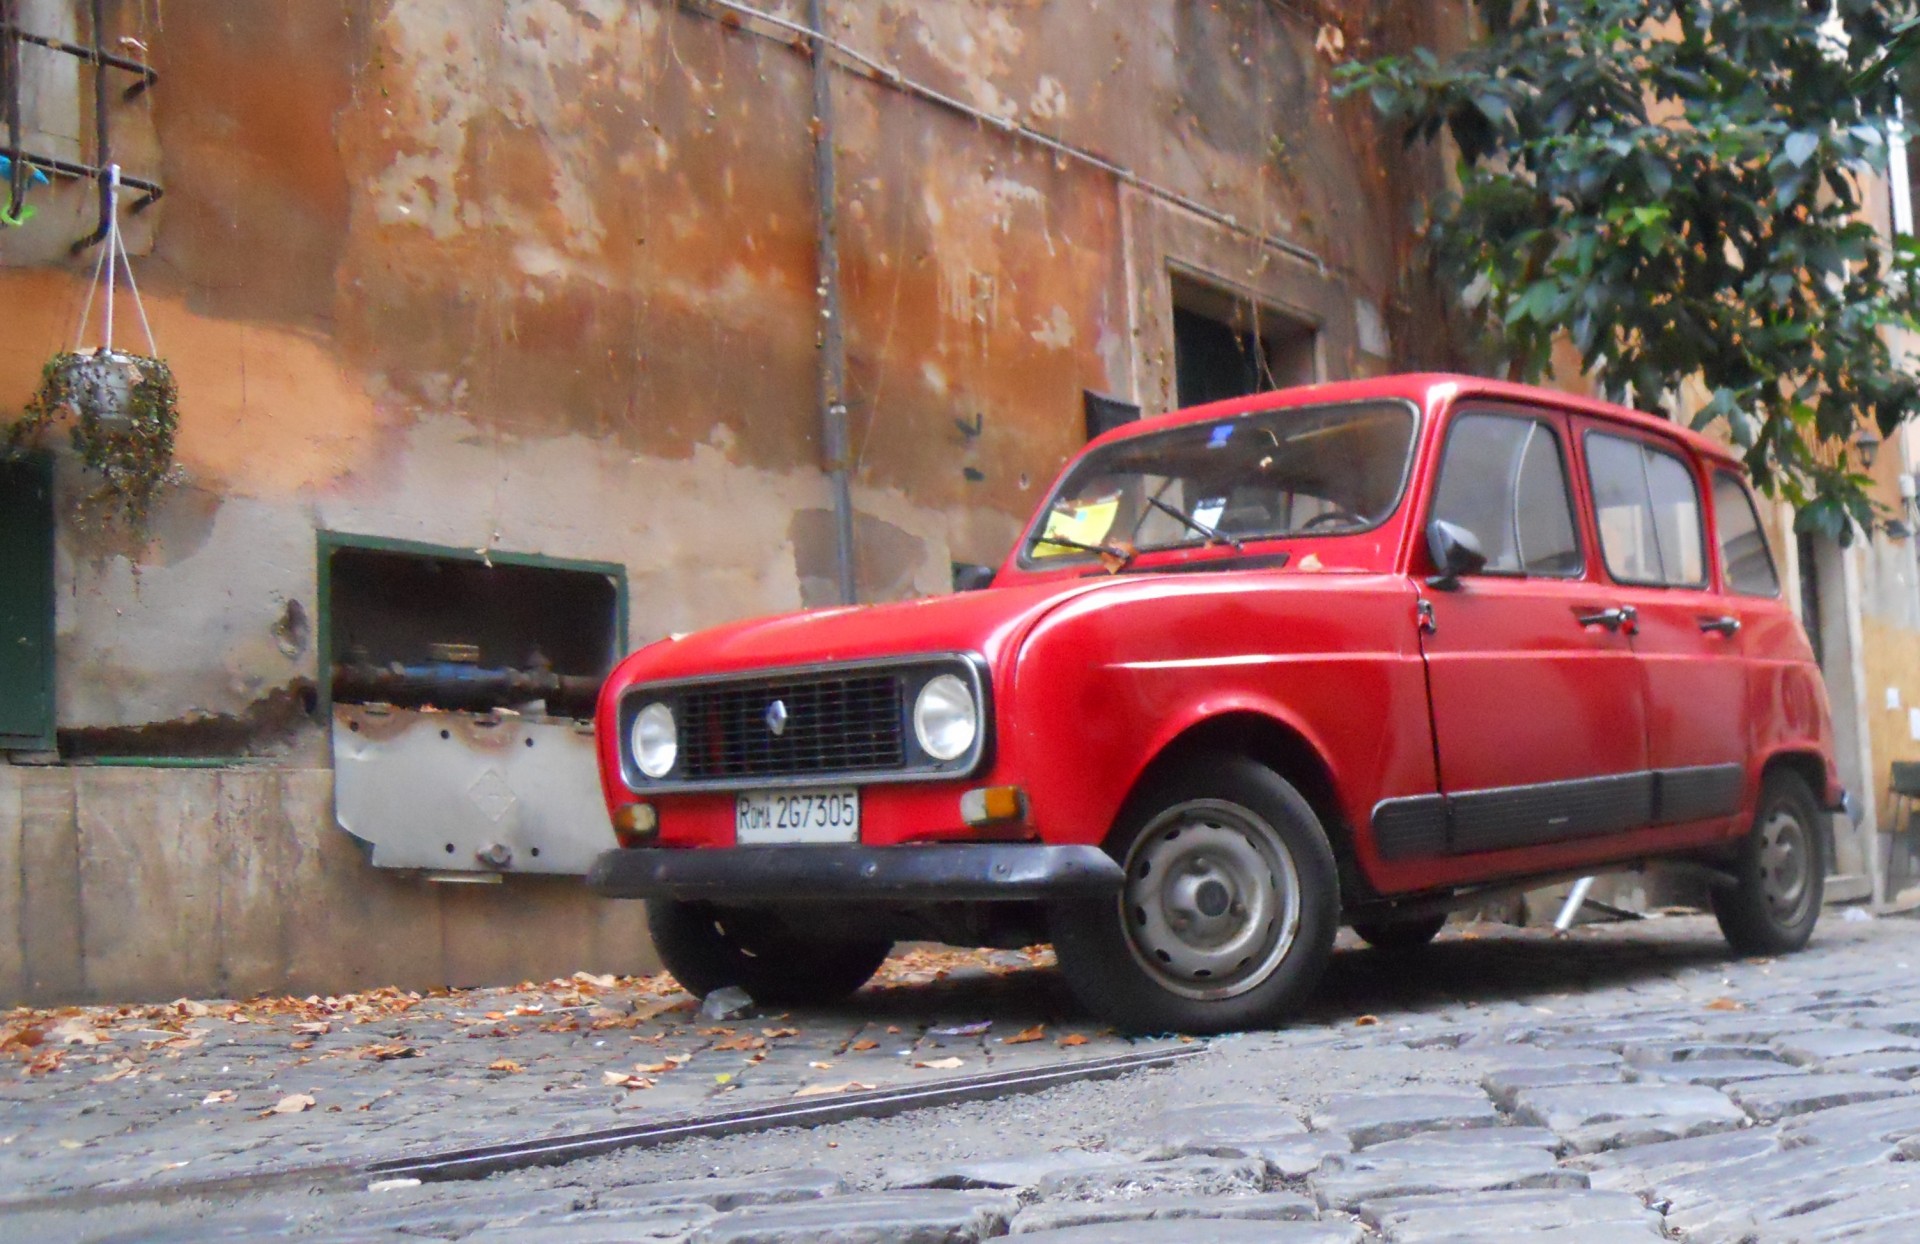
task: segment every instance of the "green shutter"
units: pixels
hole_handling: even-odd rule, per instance
[[[0,459],[0,750],[52,750],[54,746],[54,622],[52,460],[46,456]]]

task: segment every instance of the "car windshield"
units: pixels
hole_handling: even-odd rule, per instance
[[[1126,561],[1136,553],[1176,547],[1284,536],[1341,534],[1372,528],[1394,511],[1405,483],[1413,443],[1415,416],[1410,406],[1397,400],[1324,407],[1289,408],[1189,424],[1160,432],[1121,440],[1088,453],[1064,478],[1023,550],[1028,565],[1103,555]]]

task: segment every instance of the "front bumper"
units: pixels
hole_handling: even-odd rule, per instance
[[[599,855],[587,876],[588,886],[604,896],[750,903],[826,901],[1006,901],[1064,897],[1096,897],[1118,893],[1125,878],[1119,865],[1096,846],[977,844],[887,846],[769,846],[691,849],[655,848],[617,849]]]

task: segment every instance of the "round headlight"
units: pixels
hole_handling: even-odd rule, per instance
[[[666,703],[654,702],[646,705],[635,718],[630,733],[630,745],[636,765],[648,778],[658,779],[664,777],[672,769],[677,758],[677,729],[672,711]]]
[[[966,753],[974,744],[979,731],[978,708],[970,690],[963,680],[951,674],[942,674],[932,679],[920,690],[914,706],[913,721],[916,737],[925,753],[939,761],[951,761]]]

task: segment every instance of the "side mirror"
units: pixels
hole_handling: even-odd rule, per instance
[[[994,567],[975,564],[954,562],[951,567],[954,590],[960,592],[979,590],[990,587],[993,582],[996,572]]]
[[[1472,532],[1456,524],[1437,519],[1428,524],[1427,536],[1430,555],[1440,573],[1428,580],[1430,586],[1449,591],[1458,589],[1460,576],[1475,574],[1486,566],[1487,557]]]

